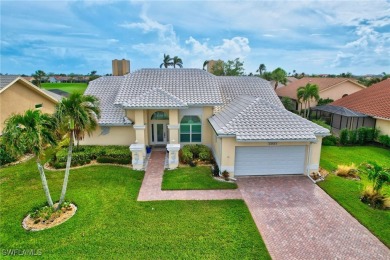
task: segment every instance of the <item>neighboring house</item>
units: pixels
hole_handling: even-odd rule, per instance
[[[341,98],[366,88],[366,87],[349,78],[333,78],[311,77],[305,77],[295,81],[283,87],[276,89],[276,92],[279,97],[288,97],[292,99],[295,103],[297,111],[303,108],[297,100],[297,89],[302,86],[306,86],[307,83],[316,84],[319,88],[319,94],[320,98],[325,99],[329,98],[335,101]],[[311,107],[316,107],[317,103],[314,99],[310,104]]]
[[[28,81],[18,76],[0,76],[0,134],[5,126],[4,121],[13,114],[23,113],[27,110],[36,108],[41,110],[46,113],[53,113],[55,105],[61,97],[48,91],[39,88]]]
[[[168,162],[170,169],[176,168],[179,162],[178,151],[183,144],[203,144],[209,146],[221,171],[226,170],[235,176],[244,175],[306,174],[318,170],[322,137],[330,134],[328,130],[285,110],[269,82],[257,77],[218,77],[200,69],[142,69],[123,76],[105,76],[90,82],[85,94],[94,95],[100,99],[102,113],[99,123],[99,127],[93,134],[82,141],[83,144],[110,145],[131,145],[133,169],[142,169],[146,153],[145,146],[150,145],[166,147],[169,153]]]
[[[59,83],[62,82],[58,79],[56,79],[58,78],[54,76],[50,76],[48,79],[48,82],[51,83]]]
[[[331,120],[332,130],[337,133],[340,130],[345,128],[350,129],[356,129],[362,126],[373,127],[380,130],[382,134],[390,135],[390,79],[386,79],[367,88],[340,99],[328,105],[315,108],[315,110],[327,112],[331,114]]]

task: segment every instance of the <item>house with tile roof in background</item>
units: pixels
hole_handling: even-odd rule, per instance
[[[133,169],[143,169],[147,146],[160,146],[166,148],[168,153],[167,159],[170,170],[176,168],[179,163],[178,153],[181,146],[187,144],[204,144],[211,148],[216,162],[221,171],[227,170],[232,176],[251,175],[307,174],[318,170],[321,148],[322,137],[329,134],[328,130],[286,110],[268,81],[257,77],[216,76],[201,69],[175,69],[143,69],[121,76],[105,76],[90,82],[85,94],[93,95],[99,98],[102,112],[98,129],[90,136],[85,138],[81,143],[85,145],[129,145],[132,153]]]
[[[386,79],[369,87],[326,105],[315,108],[316,111],[324,112],[330,114],[330,122],[333,132],[337,133],[341,130],[346,128],[352,130],[356,129],[363,126],[368,127],[374,127],[380,130],[381,134],[390,135],[390,79]]]
[[[61,96],[46,90],[39,88],[25,79],[16,75],[0,75],[0,134],[5,126],[5,120],[13,114],[23,113],[29,109],[41,109],[45,113],[53,113],[55,109],[55,106],[61,98]]]
[[[316,84],[319,88],[319,94],[320,98],[325,99],[331,99],[335,101],[344,97],[352,94],[367,87],[358,83],[352,79],[348,78],[335,78],[313,77],[305,77],[298,80],[292,82],[283,87],[276,89],[276,92],[279,97],[288,97],[293,100],[297,110],[302,110],[302,104],[300,105],[297,99],[297,91],[299,87],[305,86],[309,83],[312,84]],[[316,107],[317,103],[314,99],[310,104],[311,107]]]

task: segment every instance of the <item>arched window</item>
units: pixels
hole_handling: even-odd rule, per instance
[[[188,116],[188,115],[183,117],[180,123],[180,142],[201,142],[201,129],[202,129],[201,125],[201,121],[199,117],[197,116]]]
[[[156,112],[152,114],[151,119],[152,120],[168,120],[169,118],[168,114],[164,112],[160,111],[156,111]]]

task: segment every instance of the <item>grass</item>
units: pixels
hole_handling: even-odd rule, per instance
[[[76,215],[62,225],[39,232],[27,232],[21,226],[22,219],[33,207],[44,203],[44,196],[35,162],[31,161],[6,168],[0,168],[0,249],[42,249],[42,257],[51,259],[66,258],[78,259],[91,258],[105,259],[114,257],[120,259],[176,259],[180,258],[227,259],[247,258],[254,259],[270,259],[269,255],[248,209],[242,200],[207,201],[178,201],[140,202],[136,201],[144,173],[121,167],[107,166],[93,166],[71,170],[67,195],[67,199],[79,206]],[[53,172],[46,171],[53,198],[58,200],[64,171]]]
[[[42,88],[49,90],[52,89],[59,89],[69,93],[78,92],[84,93],[88,85],[87,83],[42,83]]]
[[[163,177],[162,190],[199,190],[222,189],[237,189],[237,184],[235,183],[223,182],[215,180],[212,176],[210,167],[202,166],[196,167],[184,167],[173,170],[166,170]]]
[[[360,174],[361,181],[347,179],[330,174],[325,181],[317,184],[342,206],[361,223],[366,227],[386,245],[390,248],[390,233],[388,229],[390,225],[390,211],[378,210],[370,207],[359,200],[363,189],[369,182],[365,174]],[[348,165],[352,163],[356,165],[372,160],[383,166],[390,167],[390,151],[382,148],[367,146],[345,147],[339,147],[323,146],[321,156],[321,167],[330,171],[336,168],[338,164],[344,164]],[[390,194],[390,188],[387,184],[383,189],[384,193]]]

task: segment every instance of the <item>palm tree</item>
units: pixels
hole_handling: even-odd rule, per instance
[[[306,110],[304,114],[304,118],[305,116],[307,119],[310,114],[310,102],[313,98],[314,99],[317,101],[319,100],[319,89],[317,85],[315,84],[313,84],[307,83],[306,86],[302,86],[297,89],[297,98],[300,103],[303,102],[305,105]]]
[[[37,86],[40,87],[41,87],[41,82],[45,79],[46,75],[46,73],[45,72],[41,70],[38,70],[32,75],[35,81]]]
[[[31,151],[35,156],[38,169],[41,179],[47,202],[50,207],[53,207],[53,203],[44,171],[44,169],[41,164],[41,161],[44,155],[44,148],[48,145],[56,145],[55,130],[56,129],[55,120],[48,114],[42,114],[40,110],[28,110],[23,114],[17,114],[13,115],[6,120],[6,125],[3,131],[2,142],[13,156],[21,156],[27,151]]]
[[[183,67],[183,63],[182,59],[177,56],[174,56],[172,60],[173,67],[175,68],[177,66],[181,68]]]
[[[263,71],[266,71],[266,66],[264,64],[260,64],[258,70],[255,71],[258,72],[259,72],[260,76],[263,74]]]
[[[203,70],[207,70],[204,68],[209,64],[209,60],[205,60],[203,64]]]
[[[164,56],[163,63],[161,63],[160,68],[162,68],[164,66],[166,68],[170,67],[168,66],[173,66],[172,59],[169,55],[164,54]]]
[[[283,84],[286,84],[287,80],[287,73],[281,68],[279,67],[272,71],[271,76],[272,80],[276,81],[275,82],[275,85],[274,89],[276,90],[279,82]]]
[[[64,179],[59,205],[60,205],[64,202],[66,193],[72,154],[73,145],[75,140],[77,140],[77,147],[79,141],[84,137],[85,133],[91,134],[94,129],[95,131],[97,124],[97,120],[100,116],[99,102],[96,97],[89,95],[83,95],[80,93],[73,93],[67,98],[63,98],[56,106],[55,118],[56,118],[59,125],[63,129],[68,133],[70,141],[69,142],[68,154]]]

